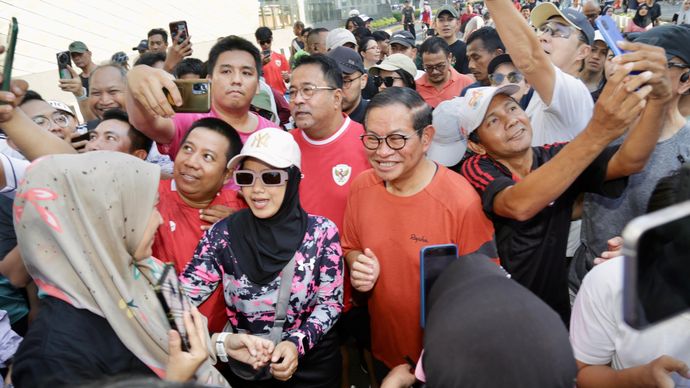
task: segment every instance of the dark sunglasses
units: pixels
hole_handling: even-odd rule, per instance
[[[258,173],[250,170],[238,170],[234,171],[234,181],[239,186],[253,186],[257,177],[261,179],[263,185],[268,187],[273,186],[283,186],[288,179],[288,173],[284,170],[276,170],[270,169],[268,170],[264,170]]]
[[[514,71],[507,74],[498,73],[494,73],[489,76],[490,81],[493,86],[497,86],[500,85],[507,79],[509,83],[518,83],[524,79],[523,75],[518,72]]]
[[[269,40],[265,40],[267,41],[259,41],[259,44],[262,45],[270,44],[273,41]]]
[[[381,86],[383,83],[387,87],[392,87],[396,79],[397,80],[402,80],[402,77],[387,77],[375,76],[374,78],[374,82],[377,88]]]

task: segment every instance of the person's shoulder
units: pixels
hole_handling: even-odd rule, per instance
[[[467,201],[467,194],[475,198],[476,192],[472,186],[464,176],[453,171],[442,165],[438,165],[437,175],[428,187],[428,191],[430,195],[438,200],[442,204],[446,204],[455,208],[458,204],[464,207]]]
[[[308,214],[308,229],[331,230],[337,230],[337,226],[333,221],[326,217],[320,215]]]
[[[353,181],[350,187],[350,195],[352,196],[360,194],[361,191],[370,189],[381,183],[381,179],[376,175],[374,169],[368,169],[359,174]]]
[[[609,259],[602,263],[594,266],[583,279],[582,288],[588,290],[593,289],[601,289],[605,288],[614,293],[617,292],[622,292],[625,260],[625,257],[621,256]]]
[[[258,130],[268,128],[278,128],[278,126],[273,122],[254,112],[249,112],[252,114],[256,116],[258,121],[257,122],[256,130]]]

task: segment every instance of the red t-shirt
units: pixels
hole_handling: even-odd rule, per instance
[[[336,224],[342,239],[344,214],[350,185],[356,176],[370,168],[369,162],[359,136],[364,133],[363,126],[344,115],[344,122],[340,129],[333,135],[327,139],[318,141],[311,139],[300,129],[294,129],[291,133],[300,147],[303,178],[300,185],[300,201],[305,211],[311,214],[325,216]],[[344,311],[348,311],[351,306],[351,285],[346,271],[344,298]]]
[[[209,117],[220,118],[216,111],[212,108],[210,112],[206,113],[178,113],[174,115],[172,119],[175,126],[175,132],[170,144],[157,144],[158,149],[161,154],[169,155],[172,160],[174,160],[179,150],[182,139],[194,122],[200,119]],[[237,131],[243,144],[252,133],[264,128],[277,127],[274,123],[253,112],[248,113],[255,115],[258,119],[257,127],[254,131],[247,133]]]
[[[380,274],[369,296],[368,305],[371,318],[371,342],[373,355],[391,368],[404,362],[405,355],[417,361],[422,349],[422,331],[420,324],[420,249],[428,245],[452,243],[457,244],[460,255],[474,252],[487,242],[493,244],[493,226],[483,211],[480,198],[466,179],[443,166],[438,166],[438,170],[430,183],[421,191],[411,196],[403,197],[390,194],[386,189],[384,182],[371,169],[363,173],[352,183],[346,211],[341,241],[344,254],[354,250],[363,252],[365,248],[370,248],[379,260]]]
[[[290,66],[285,56],[279,53],[273,52],[271,54],[271,60],[267,64],[263,65],[263,76],[267,84],[277,91],[282,95],[286,94],[287,88],[281,73],[283,71],[290,72]]]
[[[173,263],[178,274],[182,272],[191,259],[204,232],[200,228],[207,223],[200,219],[199,209],[189,206],[181,199],[176,190],[174,180],[161,180],[159,186],[159,200],[158,209],[162,217],[163,221],[156,234],[153,246],[153,256],[164,262]],[[221,286],[199,307],[200,312],[208,318],[209,332],[221,332],[227,321],[227,316],[225,308],[225,302]],[[238,197],[237,192],[223,188],[210,205],[224,205],[234,209],[247,208],[246,203]]]

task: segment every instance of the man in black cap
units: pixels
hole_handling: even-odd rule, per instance
[[[469,73],[468,61],[466,55],[466,44],[457,38],[457,34],[459,30],[459,26],[458,11],[452,6],[446,5],[438,9],[436,20],[436,25],[438,36],[444,39],[448,45],[452,56],[451,63],[458,73],[465,74]]]
[[[526,109],[534,131],[531,145],[536,146],[571,140],[584,129],[592,116],[593,102],[588,90],[582,81],[576,78],[585,59],[589,53],[594,36],[594,30],[584,15],[571,9],[560,10],[551,3],[543,3],[534,8],[531,14],[532,25],[538,29],[537,35],[520,14],[510,0],[487,0],[487,6],[494,19],[498,33],[514,63],[534,89],[535,93]]]
[[[147,52],[148,50],[148,40],[146,39],[142,39],[137,46],[132,48],[132,50],[138,51],[139,55],[141,55]]]
[[[662,47],[665,51],[668,62],[666,73],[671,82],[671,100],[664,115],[658,118],[662,123],[661,136],[643,172],[630,176],[625,193],[620,198],[610,199],[598,195],[586,194],[583,207],[581,245],[575,253],[569,279],[572,288],[576,290],[588,270],[592,268],[594,260],[604,251],[608,250],[609,240],[616,236],[620,236],[625,225],[634,218],[644,214],[651,194],[659,179],[682,167],[690,158],[690,124],[679,110],[681,99],[690,89],[690,26],[665,25],[656,27],[635,37],[634,41]]]
[[[395,33],[391,36],[390,43],[390,55],[398,53],[404,54],[414,61],[416,60],[417,56],[417,49],[414,37],[409,32],[405,31],[400,31]],[[414,75],[414,79],[417,80],[426,73],[422,70],[417,69],[417,71]]]
[[[340,46],[329,51],[327,55],[336,61],[342,73],[343,81],[343,85],[342,112],[348,115],[354,121],[362,124],[364,119],[364,115],[368,100],[362,98],[362,90],[367,86],[368,74],[364,68],[361,56],[351,48]]]

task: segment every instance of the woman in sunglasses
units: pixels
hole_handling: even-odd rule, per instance
[[[501,54],[492,59],[488,65],[487,70],[491,85],[496,87],[511,83],[516,84],[521,87],[512,97],[518,102],[523,109],[526,109],[530,99],[533,94],[533,90],[522,74],[513,63],[509,54]]]
[[[385,58],[381,63],[370,68],[369,73],[379,91],[381,91],[386,88],[395,86],[400,87],[406,87],[417,90],[414,79],[417,69],[413,61],[406,54],[396,53]]]
[[[214,225],[203,237],[191,261],[180,278],[187,293],[194,303],[200,304],[222,283],[227,306],[228,322],[224,332],[246,333],[270,339],[275,345],[268,362],[257,370],[230,359],[231,374],[226,375],[233,386],[252,387],[274,386],[281,379],[280,386],[313,387],[329,387],[337,385],[340,374],[340,355],[335,331],[331,330],[340,315],[343,304],[343,264],[338,232],[334,223],[324,217],[309,215],[302,209],[299,199],[300,167],[301,154],[298,145],[289,133],[275,128],[267,128],[250,135],[240,154],[229,161],[229,168],[235,168],[234,179],[249,206]],[[227,360],[221,348],[218,354],[219,360]]]

